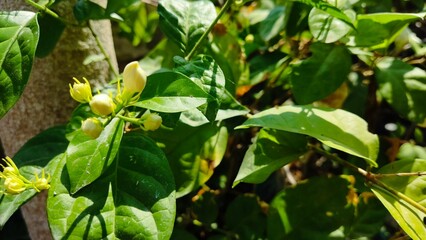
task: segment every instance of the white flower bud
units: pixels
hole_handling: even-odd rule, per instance
[[[156,130],[161,126],[162,122],[162,117],[155,113],[152,113],[148,114],[143,122],[143,123],[145,130],[151,131],[155,131]]]
[[[99,119],[95,118],[88,118],[82,122],[81,128],[84,133],[94,139],[98,137],[101,133],[103,130],[103,125],[101,121]]]
[[[123,72],[123,80],[124,90],[133,93],[141,92],[145,87],[147,78],[146,74],[140,66],[138,62],[137,61],[133,61],[126,65]]]
[[[111,97],[106,94],[101,93],[94,96],[93,97],[89,104],[93,113],[94,113],[101,116],[106,116],[111,114],[115,109],[115,105]]]

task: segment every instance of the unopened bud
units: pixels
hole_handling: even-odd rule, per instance
[[[133,61],[126,65],[123,72],[123,80],[124,90],[133,93],[141,92],[145,87],[147,78],[146,74],[137,61]]]
[[[96,139],[100,134],[103,130],[103,125],[101,121],[99,119],[95,118],[88,118],[82,122],[81,128],[84,133],[94,139]]]
[[[162,122],[162,117],[155,113],[153,113],[148,114],[148,115],[143,122],[143,123],[145,130],[151,131],[155,131],[156,130],[161,126]]]
[[[94,95],[89,104],[93,113],[94,113],[101,116],[106,116],[111,114],[115,109],[115,105],[111,97],[106,94],[101,93],[96,95]]]
[[[50,188],[49,179],[50,181],[50,176],[48,173],[47,179],[45,175],[44,168],[42,171],[41,178],[38,177],[38,175],[36,175],[36,180],[37,181],[33,182],[35,188],[39,191],[43,190],[48,189]]]
[[[73,78],[75,82],[74,82],[73,86],[69,85],[70,89],[70,94],[73,99],[81,103],[85,103],[90,102],[92,98],[92,94],[90,84],[86,78],[82,78],[85,80],[85,83],[81,83],[80,81],[75,78]]]

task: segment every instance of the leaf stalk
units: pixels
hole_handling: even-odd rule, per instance
[[[222,16],[229,8],[232,4],[234,0],[227,0],[226,2],[214,20],[210,25],[208,28],[198,40],[187,56],[185,58],[187,61],[191,59],[194,55],[196,51],[201,44],[208,35],[212,30],[216,24]]]

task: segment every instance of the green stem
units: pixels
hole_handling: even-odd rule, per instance
[[[72,23],[67,21],[61,17],[56,13],[51,10],[45,6],[39,4],[31,0],[25,0],[26,3],[39,10],[42,12],[43,12],[60,21],[66,25],[76,26],[80,26],[78,24]]]
[[[234,0],[227,0],[226,2],[220,11],[217,16],[200,38],[196,43],[189,53],[185,58],[187,60],[191,59],[195,53],[197,49],[212,30],[216,24],[222,16],[229,8],[232,4]]]
[[[105,59],[107,62],[115,77],[115,78],[119,78],[119,74],[113,65],[109,56],[100,40],[98,36],[93,29],[90,23],[90,21],[89,20],[87,25],[93,36],[94,37],[97,44],[102,54],[104,55]]]
[[[117,114],[116,117],[117,117],[125,121],[129,122],[133,124],[139,125],[141,124],[140,119],[136,118],[132,118]]]
[[[402,177],[419,176],[426,176],[426,172],[408,172],[404,173],[398,173],[382,174],[379,173],[375,174],[376,179],[377,178],[392,177]]]
[[[373,173],[365,171],[365,170],[354,165],[344,160],[339,157],[324,150],[316,146],[310,145],[310,148],[316,152],[330,159],[340,163],[345,166],[356,172],[357,172],[365,177],[367,181],[371,184],[379,187],[386,191],[397,198],[401,199],[419,210],[425,214],[426,214],[426,208],[415,201],[404,194],[396,190],[377,179],[377,175]],[[414,174],[417,175],[418,173]]]

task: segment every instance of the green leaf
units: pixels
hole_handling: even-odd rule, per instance
[[[306,239],[314,239],[323,240],[330,239],[328,235],[340,227],[349,223],[354,213],[354,209],[347,201],[347,195],[349,192],[350,184],[346,179],[338,177],[327,178],[325,177],[314,177],[291,188],[287,188],[276,195],[270,204],[268,216],[268,239],[274,240],[277,239],[287,239],[291,240]],[[324,194],[326,189],[327,194]]]
[[[303,134],[316,138],[323,143],[328,146],[365,159],[371,166],[377,167],[376,159],[378,153],[379,143],[377,135],[368,132],[367,123],[360,117],[344,110],[327,108],[318,108],[308,105],[306,106],[287,106],[275,107],[261,112],[254,115],[238,128],[244,128],[257,126]]]
[[[261,129],[254,141],[245,154],[242,164],[234,181],[233,186],[236,186],[239,182],[256,183],[260,183],[266,180],[270,175],[272,173],[283,166],[297,159],[306,152],[306,147],[307,141],[305,136],[298,134],[274,130],[269,130]]]
[[[291,84],[292,82],[294,96],[298,104],[308,104],[326,97],[337,89],[342,83],[346,81],[352,65],[351,56],[346,47],[342,46],[337,46],[317,42],[311,45],[310,49],[311,49],[313,55],[309,58],[294,66],[290,76]]]
[[[199,55],[193,61],[187,62],[183,59],[176,57],[175,61],[184,64],[175,68],[175,71],[178,71],[191,78],[197,85],[202,86],[203,90],[209,94],[208,102],[204,107],[199,108],[203,113],[209,121],[214,121],[216,117],[223,96],[225,92],[226,79],[220,67],[214,60],[211,56]]]
[[[355,27],[350,17],[348,17],[343,11],[338,8],[325,1],[321,0],[291,0],[303,3],[316,8],[325,12],[329,14],[335,18],[340,20],[345,23],[352,28],[355,29]]]
[[[41,58],[46,56],[53,51],[63,32],[65,28],[64,23],[57,19],[47,14],[42,15],[38,14],[38,22],[40,26],[40,37],[38,45],[36,51],[36,56]]]
[[[106,171],[112,163],[115,157],[122,138],[124,124],[125,123],[118,118],[114,118],[105,128],[97,139],[92,139],[80,130],[71,141],[66,151],[66,164],[70,178],[70,182],[71,186],[70,191],[73,194],[94,181]]]
[[[109,14],[114,13],[121,9],[129,6],[138,1],[139,0],[121,0],[119,1],[109,1],[107,2],[107,6],[105,11]]]
[[[162,68],[172,68],[174,65],[173,57],[179,54],[179,50],[177,46],[172,42],[166,38],[165,38],[159,42],[144,58],[139,61],[140,64],[146,72],[148,76],[161,69]]]
[[[16,11],[8,12],[0,11],[0,91],[0,118],[4,116],[9,110],[19,99],[26,85],[29,78],[33,62],[35,52],[39,37],[39,29],[36,18],[36,14],[32,12],[20,11]]]
[[[52,175],[56,162],[60,159],[59,155],[64,152],[68,144],[68,142],[65,137],[65,128],[62,126],[50,128],[37,135],[24,144],[24,145],[16,154],[13,158],[14,162],[19,168],[22,175],[31,180],[36,178],[35,177],[34,173],[41,173],[41,168],[45,168],[46,174]],[[4,195],[0,194],[0,230],[6,222],[19,207],[28,201],[38,193],[34,190],[28,190],[18,195]]]
[[[335,42],[344,37],[351,29],[351,27],[341,20],[335,18],[326,12],[313,7],[309,15],[309,27],[312,35],[320,41],[327,43]],[[345,10],[344,13],[352,19],[356,19],[356,13],[352,10]]]
[[[110,17],[105,13],[105,9],[99,5],[89,0],[78,0],[74,7],[73,11],[74,15],[77,20],[77,21],[81,22],[89,20],[94,20],[107,19]]]
[[[154,36],[157,29],[159,17],[154,6],[148,5],[141,1],[140,1],[121,10],[120,10],[118,14],[123,17],[123,21],[119,22],[120,31],[120,35],[124,35],[131,41],[133,46],[138,46],[142,42],[149,43]],[[108,1],[111,2],[121,2],[119,1]]]
[[[250,196],[238,195],[228,206],[225,213],[225,222],[226,226],[238,235],[239,239],[261,239],[264,237],[264,233],[266,229],[266,214],[262,210],[260,206],[259,201],[256,196]]]
[[[372,190],[398,223],[403,230],[414,240],[419,240],[426,239],[426,230],[425,223],[426,213],[419,210],[412,205],[400,198],[392,194],[383,188],[373,185],[372,186]],[[416,202],[425,208],[426,208],[426,196],[424,193],[424,189],[426,189],[426,176],[421,176],[401,177],[397,176],[380,178],[380,181],[397,191],[402,193]],[[403,172],[426,172],[426,160],[420,159],[412,161],[397,161],[387,165],[380,169],[379,173],[385,174]]]
[[[160,18],[159,25],[164,34],[170,39],[177,44],[183,53],[187,54],[193,47],[217,16],[214,5],[211,1],[205,0],[194,1],[186,0],[177,1],[173,0],[160,0],[158,7],[158,11]]]
[[[287,22],[288,15],[284,13],[286,13],[286,8],[283,6],[278,6],[271,10],[268,15],[266,19],[263,20],[260,24],[259,29],[259,33],[261,37],[264,41],[268,41],[277,36],[281,31],[285,29]]]
[[[212,175],[215,167],[218,166],[224,156],[227,144],[228,133],[226,128],[208,124],[203,125],[199,127],[191,127],[182,123],[178,123],[174,129],[160,129],[149,134],[160,146],[164,146],[164,151],[167,156],[175,178],[176,184],[177,196],[181,197],[196,189],[207,181]]]
[[[208,95],[204,90],[185,75],[171,71],[163,71],[152,74],[148,77],[147,84],[141,95],[140,100],[133,106],[141,107],[160,112],[165,112],[170,113],[186,111],[198,107],[207,102]]]
[[[133,132],[124,135],[116,158],[110,168],[99,178],[75,194],[71,195],[68,169],[64,159],[58,167],[52,179],[52,187],[49,191],[47,206],[48,218],[53,237],[57,239],[143,239],[151,240],[168,239],[172,232],[175,216],[175,188],[172,174],[166,158],[162,152],[153,141],[138,132]]]
[[[225,76],[222,70],[216,61],[212,57],[204,55],[199,55],[193,60],[189,62],[179,57],[175,57],[175,61],[180,65],[174,70],[182,73],[191,78],[197,85],[201,86],[204,91],[208,93],[208,99],[207,103],[195,109],[183,113],[180,120],[186,124],[193,126],[200,126],[206,123],[214,121],[218,121],[248,113],[248,109],[241,105],[226,88],[228,86],[232,84]]]
[[[359,14],[357,17],[357,30],[354,34],[354,38],[350,45],[354,45],[360,47],[369,47],[372,49],[378,49],[387,48],[395,39],[403,29],[407,27],[409,23],[423,19],[426,15],[426,13],[420,13],[416,14],[412,13],[376,13],[374,14]]]
[[[426,99],[426,71],[408,64],[400,60],[389,57],[385,57],[377,63],[376,78],[379,84],[379,90],[381,94],[392,107],[403,117],[417,123],[423,123],[426,118],[426,110],[424,106]]]

